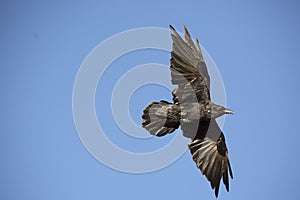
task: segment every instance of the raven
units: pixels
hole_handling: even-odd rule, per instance
[[[151,102],[143,111],[142,120],[142,126],[149,131],[152,135],[159,136],[163,136],[174,131],[180,126],[184,136],[192,139],[188,146],[195,162],[197,166],[210,182],[211,186],[215,191],[215,196],[218,197],[220,182],[222,178],[227,191],[229,191],[229,180],[228,171],[231,178],[233,178],[233,174],[231,168],[224,136],[215,119],[225,114],[234,114],[233,111],[222,106],[214,104],[211,100],[210,95],[210,79],[204,58],[202,54],[198,39],[196,37],[196,43],[194,43],[185,25],[184,26],[185,40],[183,40],[173,27],[170,25],[172,40],[172,47],[170,64],[171,76],[171,83],[178,86],[172,93],[173,97],[173,104],[163,100],[159,102]]]

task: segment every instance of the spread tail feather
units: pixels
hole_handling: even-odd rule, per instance
[[[161,101],[159,102],[153,102],[151,103],[144,109],[142,117],[143,119],[142,126],[146,129],[153,135],[159,136],[163,136],[167,134],[172,132],[178,128],[180,124],[180,109],[178,105],[172,104],[166,101]]]

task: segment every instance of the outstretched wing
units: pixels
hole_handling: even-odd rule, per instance
[[[172,84],[178,85],[177,91],[174,91],[173,94],[183,94],[182,90],[184,90],[188,88],[192,94],[196,94],[198,101],[206,101],[210,100],[210,94],[209,90],[210,86],[210,79],[204,59],[202,55],[201,49],[197,38],[196,42],[196,46],[193,41],[188,31],[184,25],[185,38],[185,42],[171,25],[170,26],[172,33],[172,38],[173,42],[171,56],[171,78]],[[181,96],[177,96],[177,101],[180,100]],[[190,90],[191,88],[194,90]]]
[[[198,130],[198,132],[194,140],[189,144],[189,148],[193,157],[193,159],[196,163],[197,166],[210,182],[212,187],[215,191],[215,196],[218,197],[219,188],[221,179],[222,179],[227,191],[229,191],[229,184],[228,171],[231,178],[233,178],[233,176],[229,160],[227,147],[226,146],[225,139],[223,134],[215,120],[216,119],[211,119],[210,123],[202,122],[203,123],[198,125],[202,126]]]

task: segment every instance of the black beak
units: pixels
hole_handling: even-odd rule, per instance
[[[226,108],[225,110],[225,114],[234,114],[234,111],[231,110]]]

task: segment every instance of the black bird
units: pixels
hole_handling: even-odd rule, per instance
[[[171,83],[178,86],[172,93],[173,97],[173,104],[166,101],[152,102],[144,109],[142,117],[143,119],[142,126],[152,134],[158,136],[162,136],[172,132],[180,126],[184,136],[192,139],[192,142],[187,145],[197,166],[210,182],[211,186],[215,191],[215,196],[218,197],[219,187],[222,178],[227,191],[229,191],[229,180],[228,171],[231,178],[233,178],[233,174],[231,168],[224,136],[215,119],[224,114],[235,114],[232,110],[223,107],[212,102],[210,96],[210,79],[198,40],[194,43],[186,27],[184,25],[185,38],[185,42],[171,25],[170,25],[173,40],[170,64],[171,74]]]

